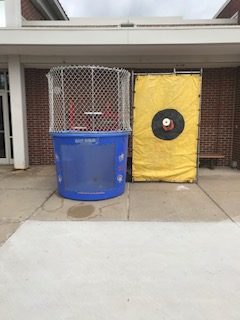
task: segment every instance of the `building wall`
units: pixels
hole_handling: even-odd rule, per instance
[[[235,99],[237,73],[237,69],[233,68],[222,68],[220,69],[205,69],[203,74],[202,95],[201,127],[200,142],[200,150],[203,152],[217,152],[225,155],[224,161],[219,161],[219,165],[230,165],[232,160],[234,119]],[[49,164],[53,163],[53,153],[51,140],[48,132],[49,124],[48,97],[48,91],[46,74],[49,70],[35,69],[26,69],[25,72],[28,128],[30,164]],[[239,91],[239,106],[240,104],[240,89]]]
[[[30,0],[21,0],[21,4],[22,16],[27,20],[45,20],[43,16],[41,14],[35,7]]]
[[[238,169],[240,169],[240,68],[238,68],[237,73],[236,95],[235,113],[234,128],[233,148],[233,160],[236,161],[237,161]]]
[[[234,14],[240,10],[240,0],[231,0],[227,5],[221,12],[221,13],[218,14],[217,18],[231,18]]]
[[[200,133],[200,151],[204,153],[219,153],[225,156],[224,160],[220,160],[217,162],[221,165],[230,165],[232,159],[233,127],[235,103],[236,81],[236,77],[237,73],[235,68],[220,68],[218,69],[205,69],[203,73],[202,90],[201,122]]]
[[[30,164],[49,164],[53,163],[53,152],[51,140],[49,134],[49,117],[48,94],[48,90],[46,74],[49,70],[37,69],[26,69],[25,72],[26,97],[27,111],[27,116],[28,136]]]

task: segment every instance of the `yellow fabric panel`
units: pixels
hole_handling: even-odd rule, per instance
[[[179,74],[174,74],[170,75],[157,75],[137,76],[135,84],[134,109],[133,140],[133,181],[159,181],[182,182],[193,182],[196,178],[197,147],[198,129],[198,123],[200,99],[201,79],[201,75]],[[182,133],[174,140],[163,140],[156,137],[152,131],[152,120],[155,114],[163,109],[174,109],[181,113],[185,121],[185,127]]]

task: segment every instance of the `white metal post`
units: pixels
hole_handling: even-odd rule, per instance
[[[18,56],[9,56],[8,67],[9,73],[10,95],[12,118],[13,141],[14,161],[14,165],[15,169],[25,169],[29,166],[28,153],[27,128],[26,110],[25,91],[24,70],[21,64]]]

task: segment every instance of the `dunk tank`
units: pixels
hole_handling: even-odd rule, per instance
[[[50,132],[53,140],[58,189],[59,194],[64,197],[76,200],[100,200],[119,196],[124,192],[125,188],[128,142],[130,131],[129,85],[130,73],[123,69],[94,66],[59,66],[51,69],[47,75],[49,88],[50,122]]]

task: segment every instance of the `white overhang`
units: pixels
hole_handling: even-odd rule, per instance
[[[142,28],[121,28],[117,29],[101,28],[96,29],[88,28],[83,29],[81,28],[25,28],[14,29],[0,28],[0,46],[12,45],[29,46],[40,46],[51,45],[55,46],[80,45],[177,45],[184,44],[188,45],[199,44],[240,44],[240,26],[237,25],[231,26],[194,26],[166,27],[156,28],[152,27]]]
[[[129,63],[142,64],[151,64],[163,65],[169,63],[193,63],[203,64],[212,63],[230,65],[240,65],[240,25],[202,25],[200,26],[176,26],[125,28],[80,28],[75,26],[71,27],[25,27],[17,29],[10,29],[4,28],[0,29],[0,55],[21,55],[23,63],[32,63],[52,61],[80,62],[89,63],[91,62],[125,64]]]

